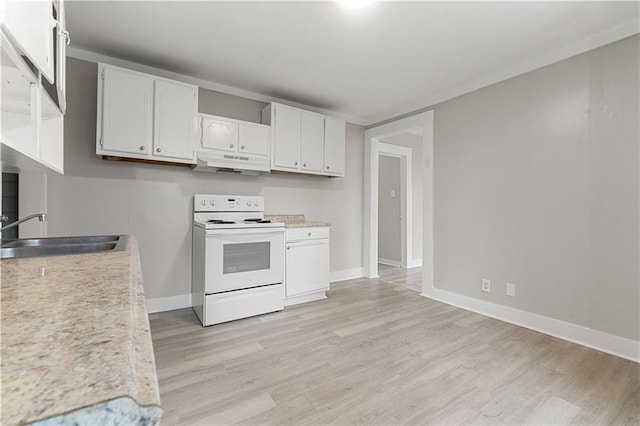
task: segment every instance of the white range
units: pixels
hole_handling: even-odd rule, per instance
[[[192,269],[192,298],[193,308],[204,326],[211,325],[270,312],[283,310],[284,301],[284,224],[264,221],[264,201],[262,196],[236,196],[196,194],[194,198]]]

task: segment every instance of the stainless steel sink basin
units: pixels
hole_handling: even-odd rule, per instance
[[[92,236],[70,237],[39,238],[2,241],[0,248],[0,258],[5,259],[50,256],[95,253],[113,251],[123,251],[126,247],[127,237],[123,235],[112,235],[110,236]]]
[[[120,236],[81,236],[77,237],[63,237],[41,238],[20,239],[3,242],[1,246],[2,248],[9,247],[21,247],[25,246],[36,247],[83,244],[109,242],[115,242],[119,240]]]

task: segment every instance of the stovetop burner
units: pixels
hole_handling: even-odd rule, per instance
[[[212,220],[207,220],[207,223],[218,224],[233,224],[236,222],[232,221],[228,221],[217,219],[210,219]]]
[[[246,223],[271,223],[271,220],[267,220],[259,218],[251,218],[243,220]]]

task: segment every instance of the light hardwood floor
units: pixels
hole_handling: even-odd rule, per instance
[[[203,328],[190,309],[150,315],[164,417],[161,425],[186,424],[270,424],[276,425],[377,424],[640,424],[640,365],[623,359],[427,299],[412,290],[380,280],[359,279],[333,284],[328,299],[287,308],[280,312]]]
[[[388,283],[401,286],[418,292],[422,291],[422,267],[417,267],[406,269],[379,264],[379,273],[378,271],[379,279]]]

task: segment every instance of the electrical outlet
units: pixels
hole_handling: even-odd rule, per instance
[[[491,293],[491,281],[487,279],[482,279],[481,288],[483,292]]]
[[[509,296],[514,297],[516,288],[515,284],[509,283],[507,283],[506,286],[506,295]]]

